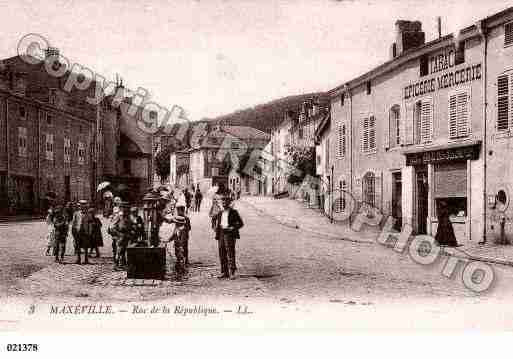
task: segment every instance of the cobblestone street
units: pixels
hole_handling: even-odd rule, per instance
[[[465,288],[460,278],[461,270],[448,279],[441,274],[444,258],[433,265],[425,267],[415,263],[406,254],[401,255],[386,247],[367,241],[361,242],[349,241],[305,231],[284,224],[272,216],[266,215],[244,200],[236,203],[246,225],[241,231],[237,254],[240,278],[233,280],[218,280],[217,244],[210,229],[206,210],[191,214],[192,232],[190,243],[191,266],[188,281],[181,283],[171,281],[134,281],[125,279],[126,272],[113,272],[110,254],[110,239],[106,234],[101,258],[92,258],[92,265],[75,265],[69,240],[65,265],[55,264],[52,257],[44,256],[45,242],[43,234],[46,226],[41,222],[2,223],[1,242],[1,282],[4,301],[52,303],[67,300],[110,303],[114,302],[178,300],[200,300],[202,304],[211,301],[243,301],[247,303],[275,304],[278,308],[309,312],[313,303],[325,309],[346,310],[340,308],[372,308],[373,312],[392,307],[398,310],[434,310],[447,315],[460,315],[460,310],[471,308],[473,315],[484,316],[483,310],[475,311],[476,304],[496,303],[497,320],[504,321],[512,319],[507,309],[513,290],[513,269],[507,266],[495,265],[496,283],[489,292],[479,295]],[[402,320],[409,320],[406,314]],[[410,308],[407,303],[415,303]]]

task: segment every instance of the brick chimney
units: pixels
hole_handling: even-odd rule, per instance
[[[401,55],[404,52],[417,47],[422,46],[425,42],[425,34],[422,30],[422,25],[420,21],[415,21],[399,20],[395,22],[396,36],[396,42],[392,44],[391,51],[391,57],[394,58]]]

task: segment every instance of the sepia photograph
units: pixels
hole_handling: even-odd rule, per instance
[[[0,333],[171,333],[179,331],[341,331],[509,331],[513,330],[513,26],[513,3],[505,0],[383,0],[264,0],[32,1],[2,2],[0,49]],[[41,351],[41,344],[17,340],[2,345],[0,352]]]

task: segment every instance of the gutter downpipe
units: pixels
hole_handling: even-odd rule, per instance
[[[353,111],[352,94],[350,89],[348,85],[347,84],[344,86],[344,90],[347,94],[349,99],[350,104],[349,108],[350,140],[350,152],[349,150],[350,156],[350,190],[351,196],[354,192],[353,187]],[[349,225],[352,226],[352,217],[350,214],[349,219]]]
[[[483,110],[483,125],[484,139],[482,147],[483,147],[483,214],[482,221],[483,225],[482,244],[486,243],[487,209],[487,139],[488,141],[487,132],[487,107],[488,103],[487,92],[487,47],[488,43],[486,27],[485,28],[484,20],[480,20],[477,24],[479,31],[483,38],[484,44],[483,65],[484,69],[483,74],[483,95],[484,99]]]
[[[6,132],[6,162],[7,176],[6,180],[7,198],[7,203],[8,207],[7,210],[8,214],[10,214],[9,212],[11,207],[10,204],[10,185],[11,181],[10,174],[10,152],[9,137],[10,133],[9,122],[9,112],[8,108],[9,96],[8,94],[5,98],[5,110]]]

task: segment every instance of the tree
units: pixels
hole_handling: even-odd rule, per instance
[[[303,179],[308,175],[315,176],[316,172],[315,155],[315,147],[289,147],[287,154],[288,159],[291,166],[293,170],[289,174],[287,178],[287,182],[291,184],[297,184],[302,183]]]
[[[155,156],[155,171],[158,176],[162,179],[167,178],[170,174],[170,161],[171,147],[167,146],[158,152]]]

